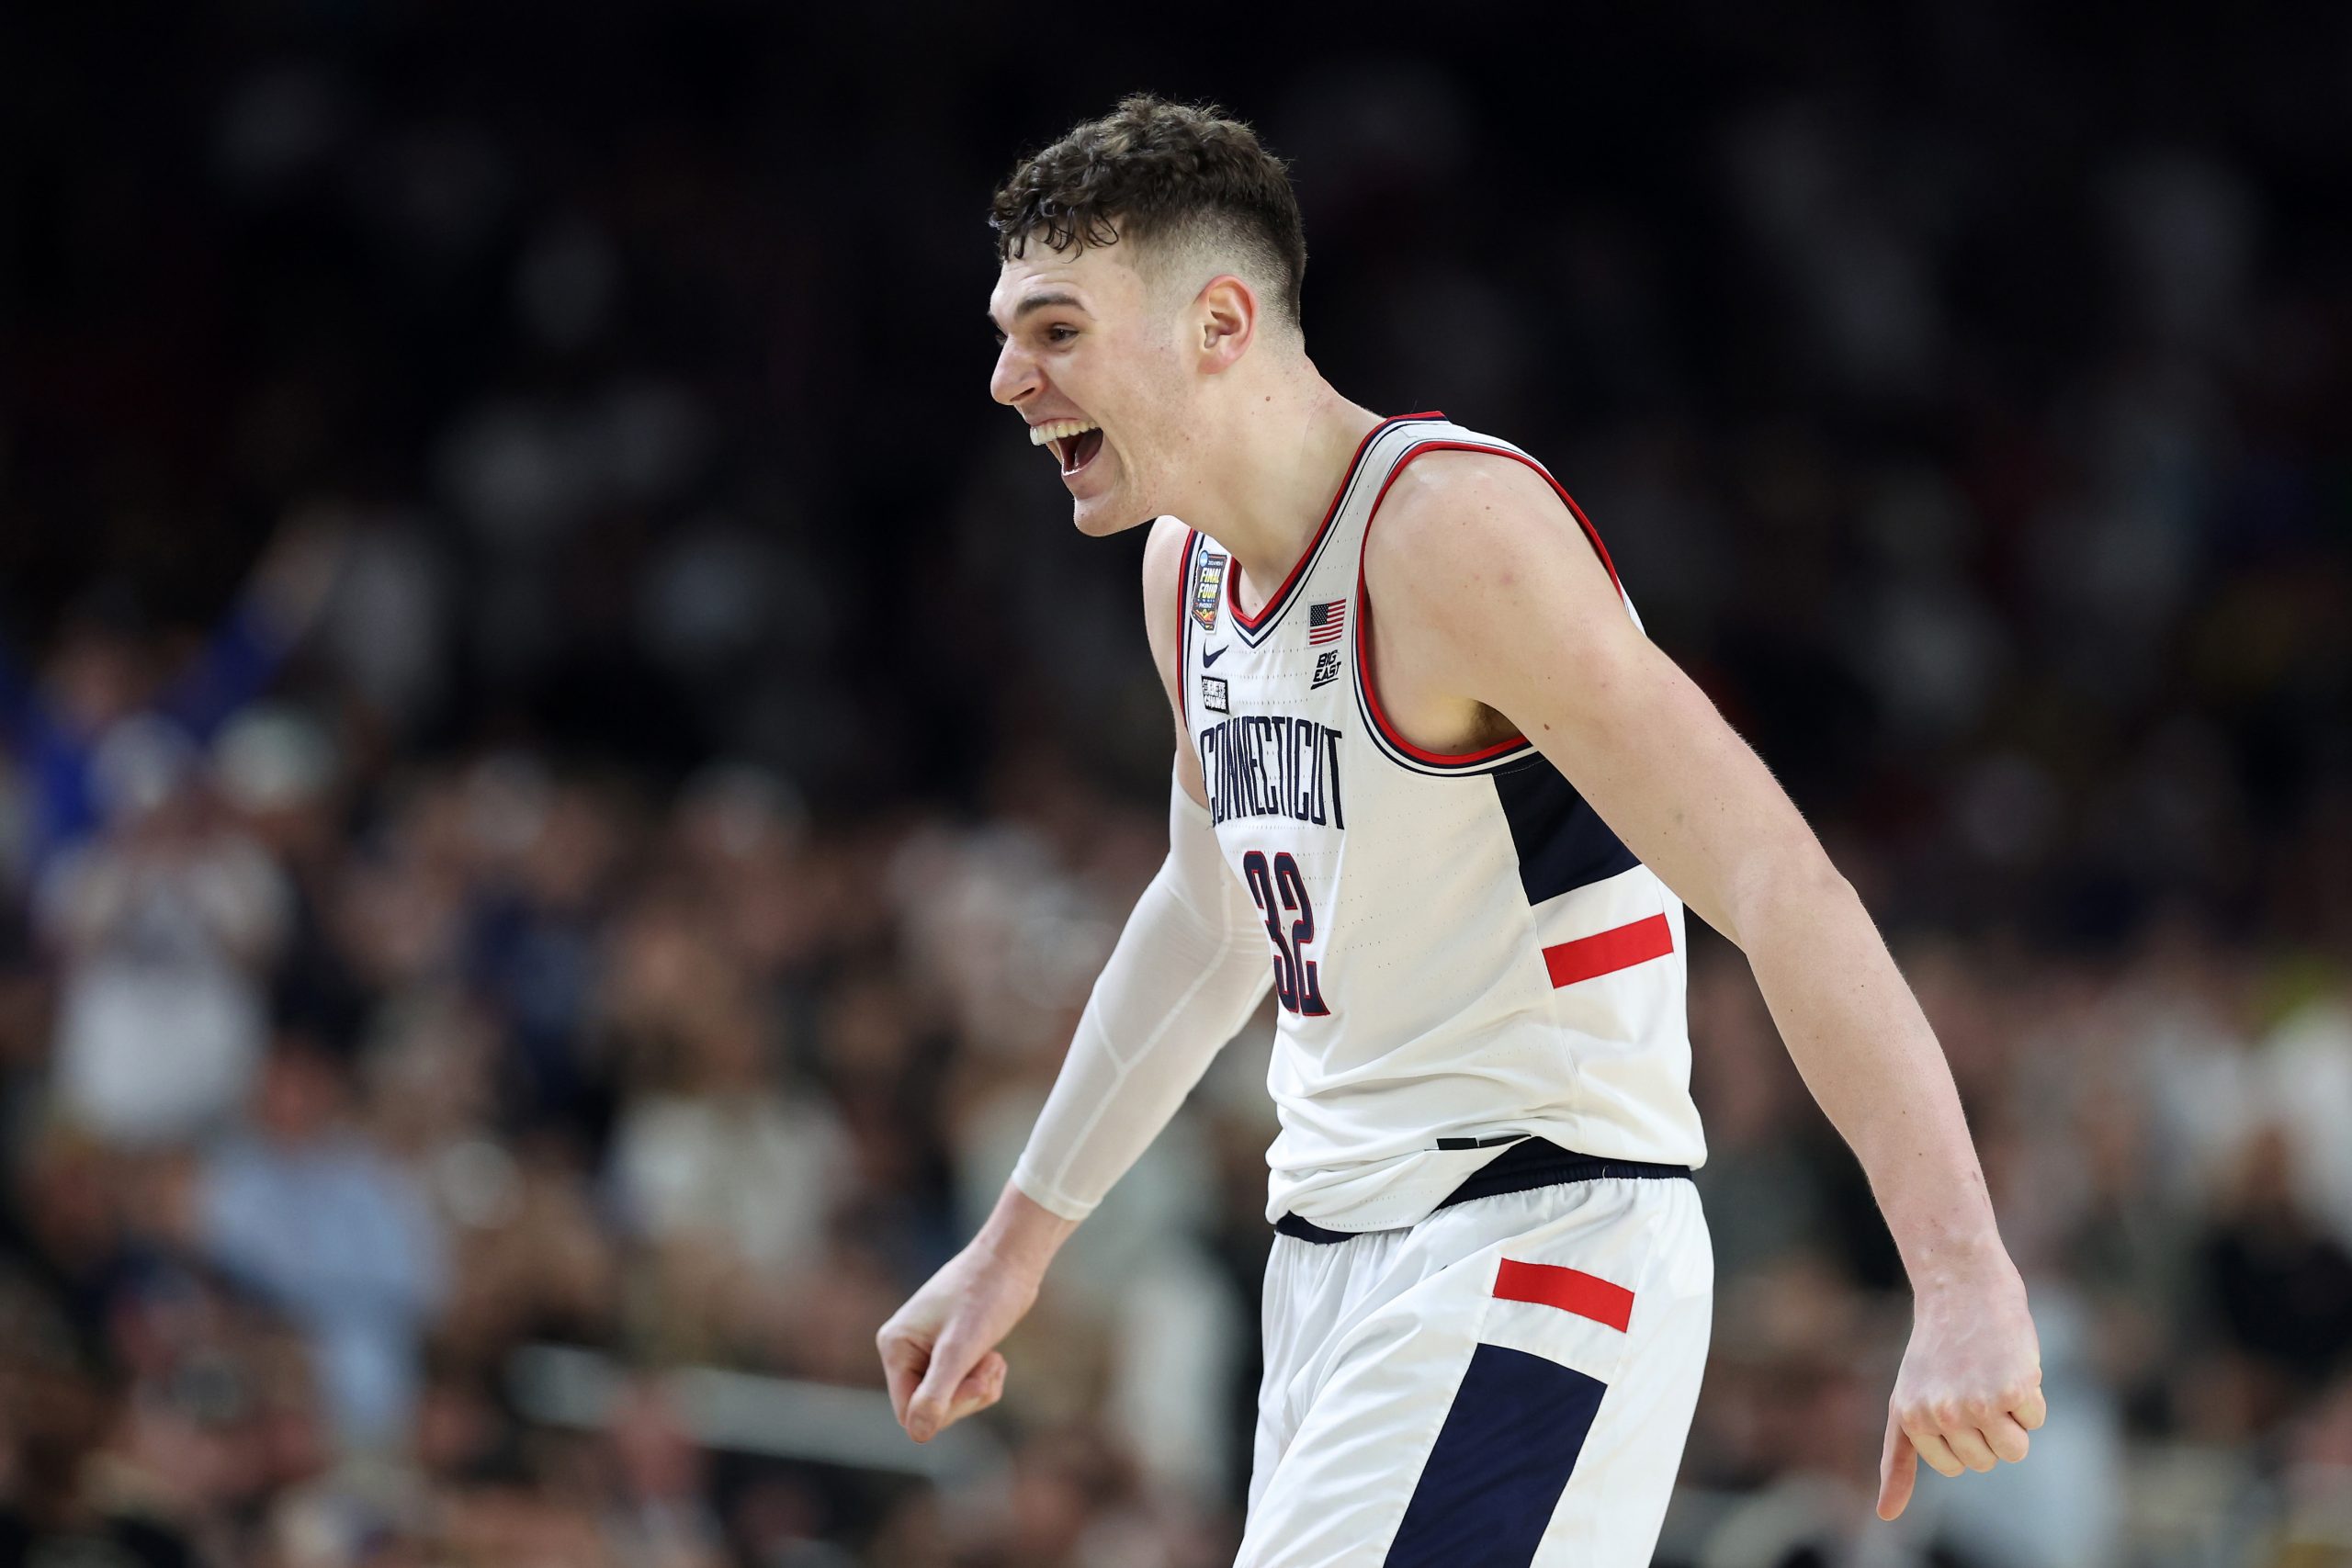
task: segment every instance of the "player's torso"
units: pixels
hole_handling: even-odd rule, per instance
[[[1457,756],[1429,752],[1393,728],[1363,673],[1363,545],[1388,481],[1403,464],[1427,451],[1468,446],[1528,460],[1509,446],[1423,414],[1387,422],[1370,434],[1305,556],[1252,615],[1241,614],[1229,554],[1206,536],[1192,535],[1182,556],[1182,702],[1222,848],[1264,919],[1278,1004],[1278,1043],[1269,1080],[1284,1129],[1272,1148],[1270,1218],[1286,1210],[1345,1230],[1412,1223],[1514,1134],[1538,1134],[1586,1154],[1694,1164],[1703,1152],[1687,1089],[1681,906],[1522,738]]]

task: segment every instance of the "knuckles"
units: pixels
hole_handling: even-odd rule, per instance
[[[2023,1394],[1999,1396],[1945,1394],[1933,1396],[1917,1395],[1894,1401],[1892,1407],[1898,1422],[1907,1428],[1943,1431],[1983,1427],[2027,1402]]]

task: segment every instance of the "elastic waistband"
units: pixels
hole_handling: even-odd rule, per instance
[[[1605,1158],[1575,1153],[1540,1137],[1526,1137],[1462,1182],[1434,1206],[1439,1210],[1475,1200],[1595,1179],[1690,1179],[1691,1172],[1686,1166]],[[1317,1225],[1288,1212],[1273,1224],[1277,1234],[1318,1245],[1333,1245],[1382,1231],[1340,1232]]]

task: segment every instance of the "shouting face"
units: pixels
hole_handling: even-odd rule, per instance
[[[1126,529],[1170,510],[1185,449],[1191,392],[1185,301],[1170,299],[1125,243],[1057,252],[1040,242],[1003,265],[989,310],[1002,344],[989,387],[993,397],[1023,416],[1033,442],[1056,461],[1074,502],[1074,521],[1081,532],[1099,536]]]

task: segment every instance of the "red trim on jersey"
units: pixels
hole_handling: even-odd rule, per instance
[[[1364,544],[1360,547],[1356,628],[1354,637],[1358,676],[1372,716],[1389,743],[1421,762],[1436,765],[1464,766],[1488,761],[1531,743],[1523,734],[1473,751],[1452,753],[1426,750],[1405,738],[1388,718],[1377,696],[1367,627],[1371,615],[1364,565],[1371,528],[1386,492],[1408,464],[1430,451],[1471,451],[1520,461],[1546,480],[1579,524],[1623,601],[1624,593],[1612,561],[1598,533],[1563,486],[1542,466],[1524,455],[1468,442],[1430,441],[1411,446],[1397,460],[1374,498],[1364,525]]]
[[[1544,948],[1543,953],[1553,987],[1558,988],[1670,954],[1674,950],[1671,926],[1665,915],[1658,914],[1583,938]]]
[[[1178,576],[1179,634],[1178,659],[1175,671],[1175,687],[1180,727],[1189,734],[1189,698],[1185,689],[1189,666],[1190,626],[1192,622],[1191,603],[1195,554],[1201,536],[1198,530],[1188,527],[1186,540],[1180,553],[1180,569]]]
[[[1226,583],[1226,603],[1238,625],[1252,634],[1263,627],[1280,609],[1327,535],[1372,441],[1393,425],[1405,421],[1444,417],[1441,412],[1430,411],[1385,419],[1365,434],[1350,460],[1322,521],[1283,581],[1254,617],[1242,612],[1238,591],[1238,569],[1229,569]]]
[[[1635,1293],[1619,1285],[1573,1269],[1502,1258],[1499,1265],[1492,1296],[1498,1299],[1548,1306],[1602,1324],[1623,1334],[1629,1325]]]

